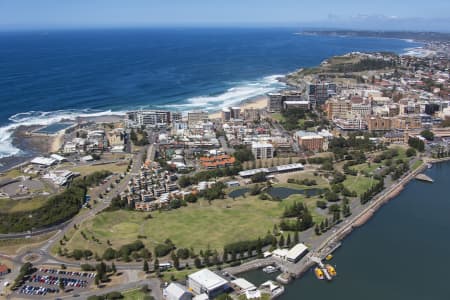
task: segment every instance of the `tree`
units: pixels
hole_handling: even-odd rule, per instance
[[[287,236],[286,244],[290,247],[292,244],[290,232]]]
[[[61,277],[59,280],[59,288],[60,290],[64,290],[64,283]]]
[[[154,270],[158,277],[159,273],[159,269],[160,271],[159,264],[159,260],[156,258],[154,262]]]
[[[196,268],[201,268],[202,266],[201,261],[197,256],[194,260],[194,264]]]
[[[316,235],[320,235],[321,233],[321,229],[320,231],[319,225],[316,224],[315,229],[315,233]]]
[[[434,138],[434,133],[431,131],[427,129],[428,130],[424,130],[419,134],[428,141],[432,141]]]
[[[95,275],[94,281],[96,286],[99,286],[100,282],[99,275],[97,275],[99,274]]]
[[[111,269],[114,274],[117,272],[116,266],[115,266],[114,262],[112,262]]]
[[[411,157],[416,156],[416,152],[417,153],[415,149],[411,147],[406,150],[406,155],[407,157]]]
[[[279,244],[278,242],[279,247],[284,247],[285,245],[285,240],[283,235],[282,234],[279,240]]]
[[[143,266],[143,271],[146,273],[148,273],[149,269],[149,266],[147,261],[145,260],[144,259]]]

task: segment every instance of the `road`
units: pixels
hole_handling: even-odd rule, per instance
[[[14,263],[14,267],[12,273],[7,276],[9,281],[13,281],[21,265],[27,256],[33,255],[38,258],[32,263],[36,265],[47,264],[58,266],[62,264],[71,267],[79,267],[84,262],[68,262],[55,257],[51,253],[52,247],[61,240],[68,231],[76,225],[78,226],[84,222],[92,218],[110,205],[112,198],[126,190],[128,183],[131,178],[132,174],[138,173],[142,164],[142,160],[147,148],[143,148],[133,156],[133,162],[131,171],[117,184],[111,190],[108,194],[88,211],[80,214],[71,220],[55,226],[34,231],[33,233],[22,233],[6,235],[9,238],[14,238],[25,237],[29,235],[36,235],[57,230],[57,233],[44,243],[37,247],[28,250],[13,257],[6,255],[0,253],[0,257],[7,259]],[[111,290],[124,290],[132,288],[142,283],[149,284],[148,280],[140,282],[131,282],[119,287],[111,288]],[[117,265],[117,269],[122,270],[142,270],[142,264],[136,265]],[[114,175],[108,182],[102,185],[103,190],[110,186],[110,184],[115,180]],[[102,193],[98,190],[91,192],[94,199],[97,193]],[[100,293],[105,293],[106,289]]]

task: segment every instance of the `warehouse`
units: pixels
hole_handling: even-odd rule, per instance
[[[210,298],[214,298],[214,297],[223,293],[228,289],[228,281],[208,269],[204,269],[195,273],[188,275],[188,286],[194,293],[199,294],[206,293]]]
[[[289,250],[286,255],[286,260],[290,262],[296,263],[297,262],[304,256],[305,256],[308,251],[308,249],[304,244],[300,243],[299,243]]]

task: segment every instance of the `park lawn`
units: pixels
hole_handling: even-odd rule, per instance
[[[368,163],[364,163],[362,164],[356,165],[349,167],[352,169],[359,172],[365,172],[370,173],[372,172],[380,166],[383,164],[379,163],[370,163],[370,167]]]
[[[279,122],[284,122],[285,120],[284,116],[280,113],[272,113],[271,116],[271,118]]]
[[[17,178],[18,177],[24,175],[19,169],[13,169],[4,173],[0,176],[0,180],[11,179]]]
[[[91,174],[95,172],[100,171],[106,170],[111,172],[114,173],[125,173],[127,169],[128,165],[128,163],[126,162],[122,162],[124,163],[119,165],[116,163],[105,164],[99,165],[92,165],[78,166],[70,168],[71,171],[79,173],[83,176]]]
[[[177,270],[174,268],[171,269],[163,272],[161,272],[162,278],[164,282],[179,281],[177,282],[186,280],[187,276],[199,270],[193,266],[188,266],[190,267],[182,270]]]
[[[423,163],[423,162],[422,160],[418,160],[412,165],[411,169],[414,170],[415,170],[420,167]]]
[[[31,211],[41,207],[47,202],[48,198],[44,197],[34,197],[36,198],[19,200],[4,199],[0,199],[0,211],[9,213],[27,211]]]
[[[378,180],[372,178],[368,178],[364,176],[358,175],[360,176],[354,176],[346,175],[346,179],[343,183],[343,185],[351,191],[355,191],[358,195],[359,196],[365,192],[372,186],[378,183]]]
[[[137,289],[130,290],[120,293],[124,296],[123,297],[122,299],[129,300],[142,300],[149,294],[144,292],[143,292],[141,288],[137,288]]]
[[[283,211],[283,205],[277,202],[260,200],[251,196],[234,201],[230,199],[212,201],[210,206],[207,201],[201,200],[194,204],[175,210],[151,213],[152,219],[144,219],[149,213],[122,210],[118,211],[101,213],[93,219],[84,223],[67,244],[67,249],[89,249],[100,254],[107,248],[107,239],[112,243],[112,247],[116,249],[125,244],[135,241],[140,234],[147,237],[142,240],[151,251],[156,244],[164,242],[169,237],[177,247],[193,248],[197,251],[208,248],[222,250],[225,244],[238,241],[258,238],[263,236],[277,224]],[[80,235],[81,230],[87,235],[88,241]],[[92,237],[99,239],[100,243],[93,241]]]

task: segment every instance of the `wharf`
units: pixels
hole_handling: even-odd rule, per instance
[[[430,177],[424,174],[419,174],[414,177],[418,180],[432,183],[435,181]]]

